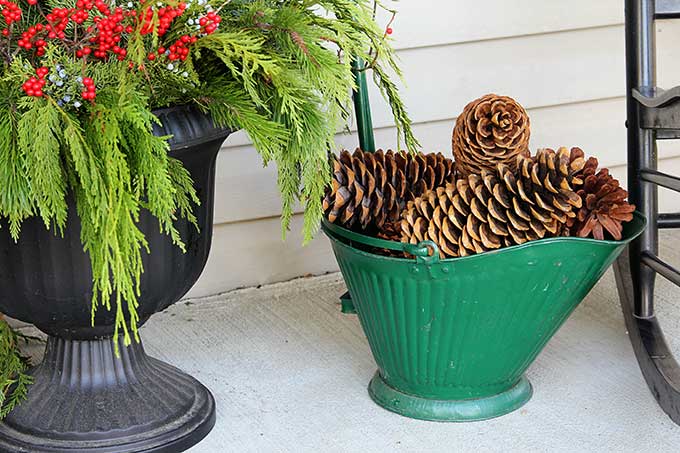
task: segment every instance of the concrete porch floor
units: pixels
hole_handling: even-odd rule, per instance
[[[191,373],[212,390],[217,401],[217,424],[207,439],[189,451],[193,453],[268,452],[607,452],[680,452],[680,429],[658,407],[643,380],[625,330],[611,269],[548,345],[527,373],[534,387],[534,398],[519,411],[490,421],[461,424],[445,424],[411,420],[384,410],[371,401],[365,389],[376,368],[356,315],[341,315],[337,298],[346,289],[339,273],[257,288],[251,288],[207,298],[182,301],[150,320],[142,334],[148,352]],[[660,279],[659,306],[669,342],[680,352],[680,291]],[[661,255],[680,263],[680,253],[667,245]]]

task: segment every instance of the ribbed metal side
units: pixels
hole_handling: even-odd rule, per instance
[[[114,451],[118,452],[141,451],[181,439],[198,431],[199,441],[210,429],[214,421],[214,401],[209,392],[197,381],[174,367],[147,356],[141,344],[135,343],[127,347],[119,343],[120,357],[115,356],[112,339],[80,341],[64,340],[50,337],[43,362],[31,372],[36,382],[30,388],[27,400],[13,410],[0,426],[0,451]],[[25,450],[14,450],[19,447]]]
[[[411,260],[387,258],[358,250],[330,236],[336,256],[381,375],[387,384],[404,393],[441,400],[456,400],[487,397],[507,390],[513,386],[549,340],[590,290],[625,245],[597,244],[568,241],[553,243],[537,242],[530,246],[462,259],[448,260],[429,265],[417,264]]]

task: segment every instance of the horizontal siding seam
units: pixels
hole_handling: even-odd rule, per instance
[[[449,42],[416,45],[412,46],[398,47],[395,50],[397,54],[404,52],[408,52],[418,50],[457,46],[506,40],[518,38],[531,38],[539,36],[548,36],[557,34],[578,32],[602,29],[623,27],[625,22],[621,21],[613,23],[553,30],[538,32],[510,35],[505,35],[493,37],[464,40]]]
[[[215,223],[213,225],[214,227],[218,227],[231,225],[244,223],[243,224],[255,222],[265,221],[277,219],[281,217],[281,213],[274,215],[261,216],[250,218],[235,219],[223,222]],[[300,208],[295,208],[293,212],[293,217],[303,216],[304,212]]]

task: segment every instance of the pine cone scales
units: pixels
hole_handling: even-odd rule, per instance
[[[357,149],[353,154],[343,150],[339,156],[332,155],[333,176],[331,185],[323,201],[323,209],[329,221],[351,228],[365,229],[374,227],[380,230],[387,224],[398,222],[402,211],[407,201],[411,200],[425,192],[453,180],[454,168],[453,161],[438,153],[411,155],[404,152],[383,151],[379,150],[374,153],[367,152]]]
[[[575,151],[569,152],[564,148],[556,153],[551,150],[541,150],[534,158],[523,156],[517,158],[519,169],[516,176],[507,165],[499,164],[494,171],[482,170],[481,175],[472,174],[444,187],[429,191],[408,204],[402,215],[402,241],[416,244],[423,240],[431,240],[439,246],[441,257],[465,256],[542,238],[561,235],[568,220],[576,217],[575,209],[581,208],[581,198],[576,194],[575,187],[583,183],[578,176],[585,163],[582,155]]]
[[[489,94],[467,104],[462,113],[458,117],[453,131],[452,146],[458,173],[463,176],[470,174],[480,174],[482,169],[493,170],[499,162],[508,165],[514,170],[516,156],[528,153],[528,145],[530,134],[530,121],[527,113],[521,105],[511,98],[493,94]]]
[[[578,212],[577,218],[572,220],[571,225],[572,233],[580,237],[587,237],[592,235],[595,239],[604,240],[606,231],[616,240],[622,239],[623,222],[627,222],[632,220],[635,207],[626,201],[628,194],[620,185],[618,180],[611,176],[609,170],[605,168],[594,174],[589,174],[586,178],[583,188],[578,192],[580,197],[584,200],[583,206]]]

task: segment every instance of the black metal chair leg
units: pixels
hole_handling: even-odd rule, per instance
[[[654,20],[661,18],[680,18],[680,0],[626,0],[626,59],[627,81],[628,179],[630,199],[648,218],[648,228],[615,263],[617,285],[628,333],[643,375],[652,393],[661,407],[675,423],[680,424],[680,367],[668,347],[654,311],[654,291],[657,272],[680,287],[680,273],[658,258],[658,227],[672,228],[680,226],[680,217],[676,214],[659,214],[657,197],[658,185],[680,192],[680,179],[657,171],[656,140],[680,138],[680,86],[667,91],[656,88],[655,71],[656,65]]]
[[[631,267],[628,254],[624,253],[617,261],[614,268],[628,334],[641,370],[649,388],[661,407],[675,423],[680,424],[680,367],[667,346],[662,330],[655,316],[647,318],[640,318],[633,315],[634,303],[634,291],[630,271]]]

